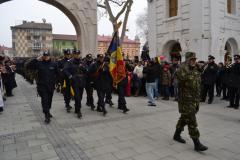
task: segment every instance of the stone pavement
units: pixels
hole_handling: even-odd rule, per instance
[[[117,96],[112,96],[115,103],[114,109],[107,106],[108,114],[105,118],[99,112],[92,112],[89,107],[85,106],[86,98],[83,98],[83,119],[79,120],[74,113],[67,114],[64,108],[63,96],[55,92],[52,111],[54,117],[50,125],[43,124],[44,117],[41,111],[40,98],[36,96],[36,90],[34,85],[30,85],[17,75],[18,88],[13,91],[15,96],[7,99],[5,110],[0,116],[0,160],[240,160],[240,110],[228,109],[224,107],[228,104],[215,98],[214,104],[210,105],[204,104],[200,105],[200,111],[197,116],[202,143],[209,147],[209,150],[203,153],[194,152],[192,142],[188,135],[187,127],[182,135],[187,140],[187,144],[180,144],[172,140],[172,138],[179,115],[177,108],[177,102],[157,100],[157,107],[148,107],[146,97],[135,97],[127,98],[128,105],[130,109],[129,113],[125,115],[116,109]]]

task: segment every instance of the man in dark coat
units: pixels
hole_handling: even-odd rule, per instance
[[[15,78],[15,73],[14,68],[11,64],[11,62],[12,61],[9,60],[5,61],[5,66],[6,72],[7,73],[3,74],[3,82],[5,86],[6,94],[7,97],[9,97],[13,96],[12,91],[13,89],[17,87],[17,84]]]
[[[230,105],[227,107],[232,108],[238,109],[239,107],[240,90],[240,55],[234,55],[234,59],[235,63],[232,65],[230,69],[229,80],[228,87],[229,85],[229,95]]]
[[[83,93],[86,82],[86,69],[81,59],[80,50],[73,50],[73,57],[64,67],[63,71],[70,81],[73,88],[74,93],[75,107],[75,114],[76,112],[78,119],[82,118],[81,108],[81,104],[82,98]]]
[[[97,61],[91,65],[90,72],[93,76],[95,80],[94,82],[96,87],[98,98],[97,107],[97,111],[99,112],[103,112],[104,117],[107,113],[105,106],[105,102],[104,99],[108,90],[110,90],[112,86],[112,78],[109,71],[109,67],[108,63],[105,63],[104,60],[104,55],[102,54],[98,54],[97,57]]]
[[[91,66],[93,63],[93,61],[92,54],[87,54],[89,55],[86,55],[84,63],[87,71],[86,82],[85,91],[86,89],[87,96],[87,100],[86,105],[91,107],[92,110],[96,109],[95,108],[93,95],[94,87],[94,79],[90,73],[89,71]]]
[[[65,75],[63,71],[64,67],[66,64],[71,58],[71,53],[69,49],[65,49],[63,50],[64,56],[64,58],[62,60],[58,61],[58,67],[59,75],[60,75],[59,77],[61,82],[61,86],[63,86],[65,82],[65,85],[63,89],[63,93],[65,105],[65,107],[68,113],[70,113],[70,111],[72,107],[70,105],[71,95],[70,88],[71,86],[70,81],[66,75]]]
[[[44,51],[42,56],[36,59],[31,60],[27,65],[27,68],[38,71],[37,72],[37,89],[38,93],[41,98],[41,100],[43,112],[45,115],[45,121],[47,124],[50,123],[50,119],[52,116],[50,112],[52,101],[53,94],[55,89],[55,82],[57,74],[57,67],[56,63],[52,62],[50,57],[50,53],[48,51]]]
[[[214,61],[215,57],[211,55],[209,55],[208,58],[208,63],[204,68],[202,74],[203,91],[202,92],[201,102],[205,102],[208,93],[209,98],[208,100],[208,104],[211,104],[213,102],[214,96],[214,85],[216,81],[218,68],[217,64]]]

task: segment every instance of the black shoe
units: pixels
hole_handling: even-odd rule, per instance
[[[50,112],[49,114],[49,117],[52,118],[53,118],[53,116]]]
[[[80,120],[82,117],[82,115],[80,111],[78,114],[77,112],[77,116]]]
[[[208,100],[208,104],[212,104],[213,100]]]
[[[186,141],[182,138],[180,134],[181,134],[182,130],[178,129],[177,128],[173,137],[174,140],[180,143],[186,143]]]
[[[86,105],[90,107],[91,107],[91,103],[87,102]]]
[[[104,102],[110,105],[111,108],[114,104],[111,100],[110,100],[108,101]]]
[[[239,105],[235,105],[234,108],[235,109],[239,109]]]
[[[3,107],[0,107],[0,113],[3,112]]]
[[[6,97],[3,96],[3,101],[6,101]]]
[[[209,148],[200,143],[199,139],[197,138],[193,138],[194,146],[195,151],[205,151]]]
[[[169,97],[165,97],[163,98],[161,99],[163,100],[169,100]]]
[[[95,107],[95,105],[93,103],[91,106],[91,110],[94,111]]]
[[[228,106],[226,107],[228,108],[233,108],[235,107],[230,105]]]
[[[103,116],[106,116],[107,112],[108,111],[103,111]]]
[[[119,106],[118,107],[119,110],[124,110],[123,107]]]
[[[155,106],[157,105],[153,103],[149,103],[148,106]]]
[[[50,113],[45,113],[45,123],[48,124],[49,124],[51,120],[50,119]]]
[[[123,110],[124,115],[125,114],[129,111],[131,111],[127,108]]]
[[[96,111],[99,112],[103,112],[101,108],[98,106]]]

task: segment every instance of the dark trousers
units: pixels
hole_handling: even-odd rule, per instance
[[[42,89],[43,90],[38,90],[38,93],[41,98],[41,102],[44,115],[45,114],[51,113],[50,112],[52,101],[54,90],[50,91]]]
[[[230,106],[234,107],[238,107],[239,105],[239,101],[240,95],[239,91],[240,93],[240,89],[235,87],[229,87],[229,94]]]
[[[214,95],[214,84],[210,85],[204,84],[203,89],[202,96],[202,100],[205,101],[207,96],[207,93],[209,98],[208,100],[211,101],[213,101]]]
[[[182,131],[184,130],[184,126],[187,125],[188,127],[189,134],[191,138],[199,138],[200,134],[198,129],[197,126],[198,126],[195,114],[191,113],[193,114],[181,114],[181,115],[176,126],[176,128],[181,130]]]
[[[12,89],[13,89],[11,85],[7,84],[5,86],[6,94],[7,96],[11,96],[12,94]]]
[[[93,87],[90,82],[87,82],[85,89],[86,90],[87,98],[87,104],[89,105],[93,105],[94,104],[93,91],[94,90]]]
[[[119,84],[117,88],[118,94],[118,108],[125,110],[126,108],[125,92],[125,88],[124,85]]]
[[[66,87],[63,93],[64,97],[65,104],[67,107],[70,103],[71,97],[71,93],[70,89],[71,85],[69,80],[66,80]]]
[[[73,85],[74,94],[75,106],[75,113],[79,113],[81,109],[81,102],[84,88],[82,88],[82,87],[77,85]]]
[[[103,112],[106,112],[104,99],[106,95],[106,90],[98,89],[97,88],[98,102],[98,108],[101,108]]]
[[[106,96],[105,101],[108,102],[112,100],[112,89],[107,89],[106,92]]]
[[[223,99],[227,99],[228,97],[228,91],[227,84],[223,83],[222,85],[223,95]]]
[[[169,86],[167,85],[162,85],[162,88],[163,94],[162,94],[164,98],[169,98],[169,93],[170,95],[169,90]]]
[[[222,90],[223,86],[222,88],[222,83],[221,82],[217,82],[216,84],[216,88],[217,96],[221,96]]]

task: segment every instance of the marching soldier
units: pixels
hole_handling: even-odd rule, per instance
[[[213,102],[214,96],[214,85],[216,81],[218,68],[217,64],[214,61],[215,57],[211,55],[209,55],[208,58],[208,64],[204,67],[202,75],[203,90],[202,93],[201,102],[205,102],[208,93],[209,98],[208,100],[208,104],[211,104]]]
[[[37,78],[36,83],[37,81],[37,91],[41,98],[41,101],[43,112],[45,115],[45,121],[47,124],[50,123],[50,118],[52,118],[52,116],[50,112],[52,101],[53,94],[55,89],[55,82],[57,74],[57,67],[56,63],[52,62],[50,57],[50,53],[48,51],[44,51],[42,56],[36,59],[31,60],[26,66],[28,70],[28,68],[32,70],[36,70],[38,75]]]
[[[70,88],[71,86],[70,81],[68,77],[65,75],[64,75],[63,71],[64,67],[66,64],[71,58],[71,51],[69,49],[65,49],[63,50],[64,56],[64,58],[58,62],[58,70],[61,77],[60,76],[61,80],[61,86],[63,86],[65,84],[63,91],[63,94],[65,103],[65,107],[68,113],[70,113],[70,110],[73,108],[70,106],[71,94]]]
[[[240,80],[240,55],[234,55],[234,59],[235,63],[231,66],[230,70],[229,79],[229,85],[228,83],[229,89],[229,95],[230,105],[227,107],[232,108],[238,109],[239,107],[240,90],[240,82],[239,84]]]
[[[93,76],[95,79],[95,84],[97,92],[98,97],[97,110],[99,112],[103,112],[103,116],[105,116],[107,113],[105,106],[104,98],[105,98],[107,92],[112,86],[111,80],[111,76],[109,71],[109,67],[107,63],[104,62],[104,55],[102,54],[98,54],[97,57],[97,61],[91,65],[90,72]]]
[[[87,77],[85,89],[87,94],[87,100],[86,105],[91,107],[92,110],[96,109],[95,108],[93,95],[94,87],[94,80],[90,73],[89,72],[90,67],[93,62],[92,54],[88,54],[87,56],[86,54],[85,62],[85,66],[87,70]]]
[[[189,134],[192,139],[194,143],[194,149],[197,151],[204,151],[208,149],[207,147],[201,144],[199,140],[200,134],[198,128],[197,130],[197,125],[196,114],[199,110],[200,92],[200,85],[201,79],[199,70],[196,64],[196,54],[192,52],[187,52],[186,55],[186,62],[182,64],[176,74],[179,84],[179,96],[178,103],[179,111],[181,115],[176,126],[176,130],[173,139],[181,143],[186,143],[186,141],[182,138],[180,134],[184,130],[184,126],[187,125],[188,126]]]
[[[63,71],[64,73],[68,78],[72,87],[73,87],[75,104],[75,113],[76,113],[78,118],[82,118],[81,107],[81,103],[83,92],[86,82],[86,70],[82,62],[80,52],[81,54],[80,50],[73,50],[73,57],[64,67]]]

